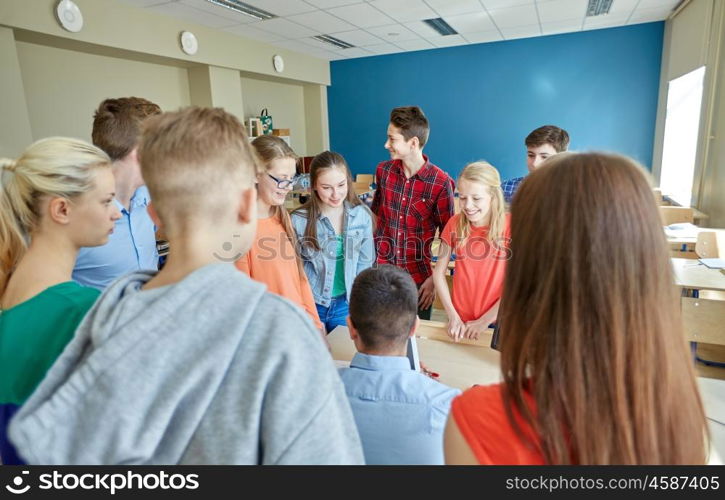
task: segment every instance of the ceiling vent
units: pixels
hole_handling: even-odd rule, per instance
[[[259,20],[267,20],[279,17],[264,10],[237,0],[206,0],[211,3],[241,13]]]
[[[422,21],[432,28],[442,36],[446,36],[458,34],[458,32],[454,29],[445,21],[441,18],[435,18],[431,19],[427,19]]]
[[[589,0],[587,8],[586,16],[589,17],[603,15],[609,13],[613,0]]]

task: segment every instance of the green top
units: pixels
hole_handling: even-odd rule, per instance
[[[96,289],[82,286],[74,282],[70,281],[52,286],[35,296],[6,310],[0,310],[0,404],[22,404],[30,395],[74,335],[76,328],[101,293]]]
[[[347,292],[345,284],[345,270],[344,247],[344,233],[340,235],[336,235],[337,244],[336,247],[336,264],[334,280],[333,282],[332,297],[337,297],[341,295],[346,295]]]

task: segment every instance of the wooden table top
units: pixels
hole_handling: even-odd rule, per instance
[[[719,269],[710,269],[695,259],[671,258],[675,277],[675,284],[682,288],[697,290],[708,290],[725,291],[725,275]]]

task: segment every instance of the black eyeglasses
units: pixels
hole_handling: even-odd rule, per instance
[[[295,181],[296,183],[297,176],[296,176],[291,179],[279,179],[275,177],[270,174],[266,174],[277,183],[277,188],[281,189],[285,189],[294,185]]]

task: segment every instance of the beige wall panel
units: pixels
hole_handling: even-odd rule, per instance
[[[304,90],[302,85],[276,82],[251,78],[241,77],[241,83],[245,118],[259,115],[262,109],[266,107],[273,118],[274,128],[290,128],[291,146],[299,156],[307,156],[307,146]]]
[[[55,135],[65,135],[90,140],[93,113],[99,102],[108,97],[137,96],[146,98],[160,105],[163,110],[174,110],[190,104],[188,73],[185,68],[154,64],[67,50],[17,41],[17,50],[34,139]]]
[[[12,30],[0,27],[0,89],[2,89],[2,97],[0,101],[0,157],[16,158],[33,140],[27,109],[23,84],[21,77],[15,41]]]

